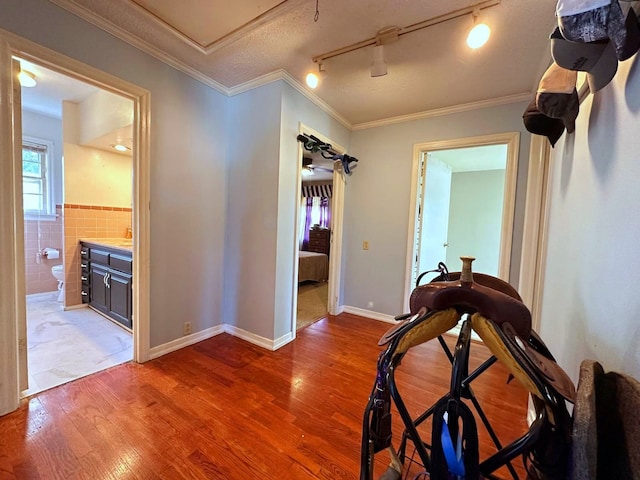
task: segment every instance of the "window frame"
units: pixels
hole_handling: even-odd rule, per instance
[[[23,160],[22,158],[25,144],[46,148],[43,162],[41,162],[41,173],[39,177],[34,177],[41,179],[43,187],[43,210],[24,210],[24,182],[25,176],[23,172],[22,176],[23,181],[22,184],[23,188],[22,197],[24,218],[28,219],[55,220],[57,216],[55,208],[55,203],[53,199],[53,178],[52,158],[54,150],[54,143],[53,141],[42,138],[23,135],[21,149],[21,166],[23,169]]]

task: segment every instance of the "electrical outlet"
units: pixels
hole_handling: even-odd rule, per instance
[[[369,301],[367,305],[368,308],[370,309],[374,307],[374,302],[370,301]]]
[[[191,322],[184,322],[183,331],[183,335],[188,335],[192,333],[192,327]]]
[[[363,250],[369,250],[369,242],[365,240],[363,242],[363,247],[362,245]]]

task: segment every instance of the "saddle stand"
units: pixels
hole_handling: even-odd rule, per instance
[[[572,400],[575,393],[572,383],[557,364],[543,342],[531,329],[528,311],[515,290],[503,280],[480,274],[471,274],[471,258],[463,257],[463,272],[449,274],[443,264],[439,264],[440,276],[430,283],[420,286],[421,274],[411,298],[411,313],[398,317],[402,322],[387,332],[378,343],[387,347],[379,356],[376,380],[364,414],[361,450],[361,480],[374,480],[374,456],[383,450],[389,451],[390,463],[380,480],[396,480],[406,478],[438,480],[452,479],[496,479],[495,472],[505,466],[514,480],[520,479],[511,462],[520,455],[524,458],[529,480],[553,480],[566,478],[571,434],[571,419],[564,399]],[[526,433],[506,446],[502,445],[473,391],[471,384],[498,360],[502,360],[510,371],[531,393],[537,416]],[[411,416],[400,394],[395,379],[395,373],[408,349],[436,337],[451,364],[451,379],[449,392],[415,418]],[[493,355],[469,374],[472,329],[479,334]],[[479,460],[476,420],[467,403],[471,404],[498,451],[485,459]],[[393,403],[405,427],[397,450],[392,446],[391,411]],[[441,335],[455,326],[461,319],[462,323],[453,353]],[[421,438],[418,429],[429,417],[432,421],[431,437],[428,442]]]

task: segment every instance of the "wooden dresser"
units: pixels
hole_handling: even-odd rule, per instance
[[[312,252],[323,253],[329,256],[330,243],[330,239],[331,233],[330,229],[322,228],[311,228],[309,232],[309,242],[307,250]]]

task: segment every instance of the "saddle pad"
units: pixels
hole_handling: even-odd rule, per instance
[[[479,314],[475,314],[471,316],[471,322],[473,330],[478,334],[494,356],[500,360],[527,391],[543,400],[545,398],[542,392],[543,386],[536,379],[535,375],[524,366],[522,361],[517,360],[511,350],[513,348],[508,345],[506,340],[496,324]]]
[[[428,341],[446,332],[455,326],[458,322],[460,316],[454,308],[440,311],[430,312],[425,316],[392,328],[379,340],[379,345],[383,345],[388,343],[397,338],[398,342],[395,349],[395,353],[404,353],[410,348]]]
[[[421,322],[417,325],[406,332],[399,341],[396,350],[396,354],[406,352],[412,347],[419,345],[443,334],[452,328],[457,324],[460,317],[458,313],[455,309],[448,309],[436,312],[429,318]]]

